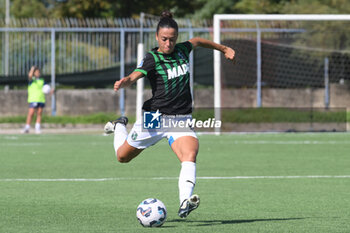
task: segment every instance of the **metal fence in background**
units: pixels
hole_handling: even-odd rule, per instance
[[[0,18],[0,27],[5,27],[7,26],[13,28],[14,27],[20,28],[27,27],[37,28],[38,27],[44,28],[48,27],[59,28],[137,28],[141,27],[150,28],[155,28],[159,20],[159,17],[153,15],[143,14],[146,15],[142,18],[85,18],[81,19],[77,18],[11,18],[9,23],[10,24],[6,25],[4,18]],[[212,20],[200,19],[202,20],[186,19],[175,19],[180,27],[212,27]]]
[[[86,86],[99,87],[98,82],[112,83],[136,67],[137,59],[137,46],[142,40],[145,52],[156,46],[155,33],[158,18],[146,17],[143,21],[136,19],[29,19],[12,19],[11,23],[7,25],[0,19],[0,70],[0,85],[8,84],[13,85],[26,84],[27,74],[32,64],[40,67],[44,76],[51,80],[53,86],[58,81],[63,84],[82,83]],[[329,82],[344,80],[349,72],[347,68],[349,53],[338,52],[330,49],[331,56],[321,56],[321,60],[309,54],[319,51],[315,48],[306,48],[294,45],[297,36],[304,34],[305,30],[301,25],[294,22],[282,24],[264,23],[231,23],[222,25],[221,34],[221,43],[232,47],[236,50],[237,58],[237,66],[223,62],[221,79],[223,80],[221,88],[257,88],[258,73],[263,75],[264,87],[275,88],[297,88],[314,87],[318,88],[324,86],[323,79],[324,60],[329,58]],[[213,52],[207,49],[198,50],[190,55],[191,82],[206,86],[213,86]],[[179,42],[197,36],[212,40],[212,22],[203,20],[176,19],[179,25]],[[304,72],[311,70],[307,67],[315,67],[315,61],[318,61],[319,72]],[[306,55],[307,63],[294,54]],[[121,100],[120,105],[123,109],[123,92],[121,92]],[[261,92],[257,92],[257,96],[261,99]]]
[[[92,72],[113,69],[109,74],[114,80],[125,75],[126,67],[131,64],[135,67],[137,56],[137,44],[143,41],[146,52],[157,45],[155,38],[155,29],[158,19],[145,18],[141,21],[133,19],[68,19],[48,20],[38,19],[12,19],[11,23],[7,25],[0,21],[0,25],[6,26],[0,29],[0,57],[1,61],[0,70],[0,83],[26,84],[26,76],[31,66],[36,65],[41,69],[43,76],[51,76],[51,85],[55,87],[57,75],[75,76],[85,72],[82,82],[86,83],[87,72]],[[179,41],[184,41],[197,35],[202,37],[209,38],[208,21],[195,21],[179,19]],[[121,113],[124,114],[124,89],[120,95],[120,103]],[[52,116],[56,113],[55,98],[53,94],[52,105]],[[93,74],[89,76],[95,84],[99,82]],[[193,65],[193,54],[189,61]],[[191,72],[191,80],[194,79]],[[82,79],[76,78],[76,82]]]
[[[140,26],[140,20],[132,19],[68,19],[47,20],[37,19],[13,19],[8,27],[4,27],[0,28],[1,51],[0,56],[1,60],[0,71],[0,76],[25,76],[32,65],[36,65],[40,67],[44,75],[51,75],[52,61],[55,61],[55,74],[64,74],[97,70],[118,66],[122,63],[127,63],[136,62],[137,56],[137,45],[140,41],[141,36],[139,31],[143,31],[143,41],[146,50],[156,46],[155,35],[154,37],[156,21],[146,18]],[[179,41],[186,40],[196,34],[208,38],[209,36],[209,27],[192,27],[200,25],[209,26],[208,22],[204,21],[200,24],[189,20],[180,20],[179,21],[180,30]],[[124,48],[123,55],[120,50]],[[4,26],[2,21],[0,25]],[[56,55],[52,58],[53,53]]]

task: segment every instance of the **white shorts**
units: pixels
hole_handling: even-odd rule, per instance
[[[171,127],[167,128],[163,128],[159,130],[148,130],[143,128],[142,120],[135,121],[135,123],[127,138],[128,144],[136,148],[140,149],[144,149],[149,147],[155,144],[163,138],[167,138],[170,147],[174,141],[179,138],[185,136],[191,136],[197,138],[195,131],[191,128],[188,127],[179,129]],[[172,121],[176,122],[179,121],[184,121],[188,119],[192,119],[192,115],[183,115],[181,116],[170,116]]]

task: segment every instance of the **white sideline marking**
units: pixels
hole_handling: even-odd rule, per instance
[[[97,182],[112,181],[135,180],[177,180],[179,177],[159,177],[143,178],[122,177],[118,178],[75,178],[67,179],[69,178],[55,179],[0,179],[0,182]],[[310,175],[306,176],[244,176],[222,177],[197,177],[197,179],[206,180],[224,180],[245,179],[309,179],[314,178],[318,179],[323,178],[350,178],[350,175]]]
[[[23,146],[40,146],[44,144],[42,143],[18,143],[20,142],[14,143],[15,142],[7,143],[2,143],[1,141],[0,145],[5,146],[12,146],[16,147]]]
[[[272,144],[291,145],[299,145],[310,144],[324,144],[328,145],[337,144],[350,144],[350,141],[309,141],[308,140],[304,141],[283,141],[265,140],[244,140],[240,141],[236,140],[238,141],[233,141],[234,144]]]
[[[337,176],[325,175],[310,175],[308,176],[245,176],[227,177],[198,177],[198,179],[207,179],[205,180],[214,179],[300,179],[305,178],[303,179],[316,178],[350,178],[350,175],[341,175]]]
[[[325,141],[311,140],[297,141],[293,141],[285,140],[287,141],[275,140],[235,140],[231,142],[233,143],[231,144],[245,144],[252,145],[256,144],[277,145],[337,145],[350,144],[350,141]],[[13,146],[17,147],[22,146],[40,146],[44,144],[42,143],[37,143],[39,142],[33,143],[24,143],[4,142],[0,142],[0,145],[5,146]],[[98,145],[105,144],[107,143],[94,143],[90,145]],[[61,143],[55,143],[56,145]]]

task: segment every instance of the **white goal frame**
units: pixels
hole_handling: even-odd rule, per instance
[[[350,15],[338,14],[215,14],[213,18],[213,32],[214,42],[220,43],[220,34],[221,30],[220,25],[221,21],[227,20],[231,20],[242,21],[240,20],[257,21],[271,20],[292,21],[296,20],[301,21],[350,21]],[[215,50],[214,53],[214,98],[215,120],[221,120],[221,113],[220,109],[222,105],[221,104],[221,56],[219,51]],[[261,107],[261,61],[257,59],[257,107]],[[215,132],[216,134],[220,134],[221,129],[216,127]],[[259,46],[257,46],[257,52],[259,55],[259,51]]]

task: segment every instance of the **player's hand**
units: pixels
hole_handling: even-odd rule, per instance
[[[30,79],[31,81],[34,74],[34,72],[35,66],[32,66],[28,74],[29,81]]]
[[[225,58],[234,62],[235,62],[235,51],[231,48],[230,47],[226,47],[224,51]]]
[[[50,91],[50,95],[52,96],[54,94],[55,90],[55,88],[52,88]]]
[[[114,91],[118,91],[121,87],[122,89],[122,85],[125,83],[126,79],[124,78],[122,79],[121,79],[115,82],[114,87]]]

